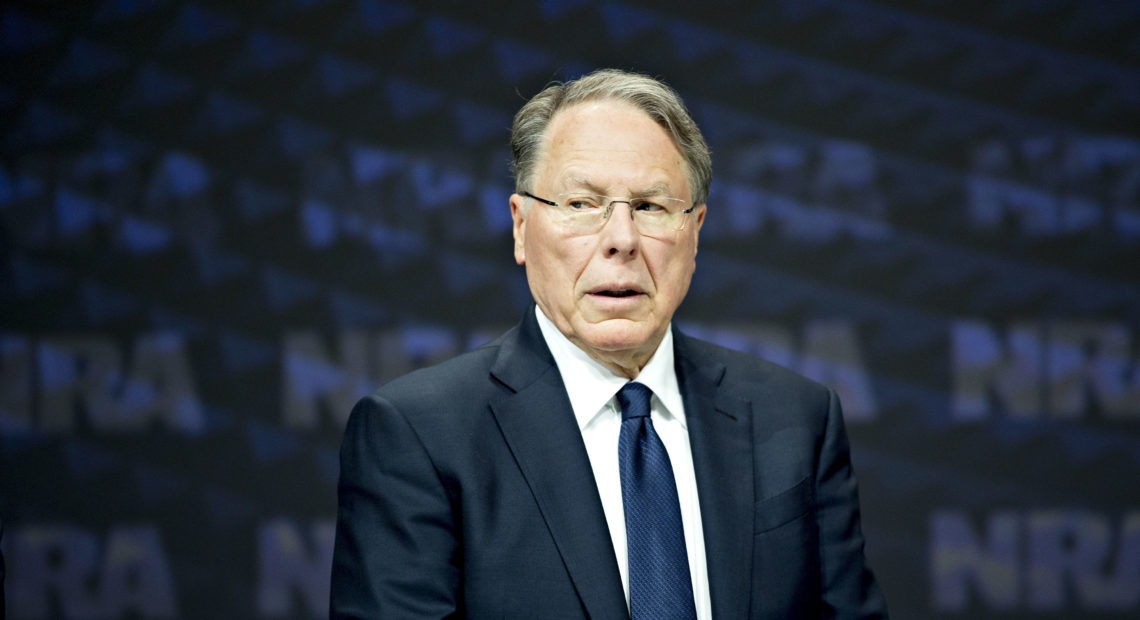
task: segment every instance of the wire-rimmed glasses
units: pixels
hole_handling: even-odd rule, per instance
[[[652,237],[668,237],[683,229],[690,215],[695,209],[695,205],[686,208],[689,202],[678,198],[655,196],[625,199],[580,192],[568,192],[559,194],[552,200],[542,198],[528,192],[521,192],[527,197],[552,207],[551,211],[561,227],[574,234],[592,234],[600,230],[608,219],[617,203],[624,203],[629,206],[630,216],[640,234]]]

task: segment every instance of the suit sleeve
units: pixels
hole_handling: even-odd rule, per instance
[[[331,582],[330,618],[441,618],[457,613],[460,580],[458,532],[450,498],[427,450],[407,420],[392,404],[375,395],[361,399],[350,415],[340,452],[341,473],[338,488],[338,509]]]
[[[833,390],[828,390],[828,408],[817,473],[817,515],[820,538],[820,560],[823,582],[823,601],[826,617],[843,618],[887,618],[885,601],[865,560],[863,535],[861,529],[857,482],[851,465],[849,445],[838,398]]]

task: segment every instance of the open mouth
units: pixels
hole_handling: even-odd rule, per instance
[[[635,296],[640,294],[640,292],[629,289],[624,289],[622,290],[604,290],[595,292],[596,295],[618,298]]]

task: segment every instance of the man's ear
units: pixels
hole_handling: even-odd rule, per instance
[[[514,255],[517,265],[525,265],[525,235],[527,211],[525,204],[526,197],[516,193],[511,195],[509,202],[513,224],[512,228],[514,243]]]
[[[703,225],[707,210],[707,204],[699,204],[695,209],[693,217],[695,223],[694,228],[694,233],[696,237],[694,245],[695,248],[699,246],[699,233]]]

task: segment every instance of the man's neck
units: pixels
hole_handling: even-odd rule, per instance
[[[557,338],[571,345],[583,355],[616,375],[632,380],[638,377],[649,362],[653,359],[669,331],[670,326],[658,337],[652,347],[645,347],[632,351],[600,351],[584,346],[578,339],[568,336],[558,328],[556,324],[546,316],[541,307],[537,306],[535,310],[541,331],[549,346],[552,338]]]

